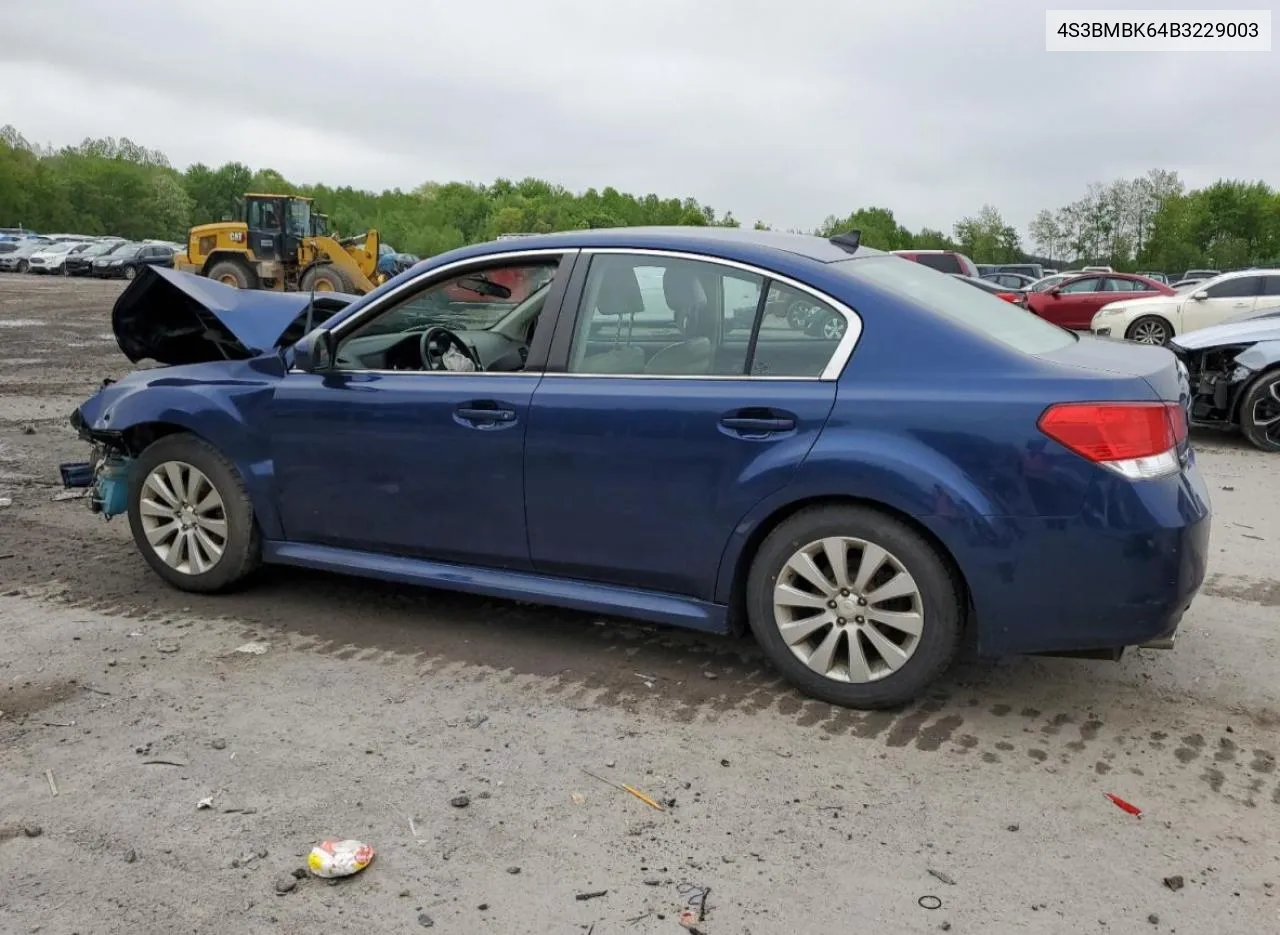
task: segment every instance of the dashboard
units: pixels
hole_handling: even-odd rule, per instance
[[[394,371],[422,371],[427,369],[421,355],[421,331],[354,338],[344,343],[338,352],[335,363],[338,369]],[[510,338],[496,331],[453,331],[471,350],[484,372],[517,372],[523,369],[528,356],[528,346],[526,342]],[[448,342],[436,339],[436,350],[443,352]]]

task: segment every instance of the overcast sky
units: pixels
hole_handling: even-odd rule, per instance
[[[1152,167],[1175,169],[1193,186],[1226,176],[1280,182],[1280,54],[1047,54],[1044,9],[1070,5],[1026,0],[770,0],[269,0],[5,0],[0,5],[0,118],[37,143],[70,144],[89,136],[123,136],[166,153],[175,166],[233,160],[277,169],[293,181],[411,189],[423,181],[539,177],[579,190],[592,186],[697,199],[748,223],[760,217],[777,227],[813,228],[827,215],[873,204],[890,208],[909,228],[950,226],[990,201],[1021,229],[1036,211],[1078,198],[1090,181],[1137,175]],[[1084,0],[1088,8],[1129,8],[1131,3]],[[1239,4],[1268,9],[1276,0]]]

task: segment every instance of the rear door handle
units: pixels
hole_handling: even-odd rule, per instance
[[[795,428],[794,419],[781,418],[725,417],[720,421],[723,426],[732,430],[747,433],[771,433],[787,431]]]

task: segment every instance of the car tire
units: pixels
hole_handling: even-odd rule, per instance
[[[257,288],[258,284],[255,274],[245,263],[234,260],[223,260],[212,265],[206,274],[208,278],[239,289],[246,289]]]
[[[28,271],[29,265],[26,260],[18,260],[16,267],[18,273],[25,273]]]
[[[343,271],[334,265],[327,263],[311,266],[302,276],[299,283],[299,290],[306,292],[316,291],[329,292],[352,293],[354,289],[354,285]]]
[[[1256,378],[1245,392],[1241,400],[1239,415],[1239,422],[1242,433],[1249,442],[1261,450],[1271,452],[1280,452],[1280,423],[1265,424],[1267,419],[1280,418],[1280,369],[1273,369]],[[1266,414],[1259,417],[1260,411]]]
[[[793,330],[804,331],[818,310],[812,304],[800,298],[791,302],[786,311],[786,319],[789,327]]]
[[[135,266],[126,266],[123,270],[123,275],[126,280],[132,280],[136,278],[137,270]]]
[[[129,523],[136,545],[149,565],[170,585],[186,592],[211,593],[228,590],[245,580],[261,563],[262,544],[252,504],[238,471],[217,449],[196,435],[182,433],[165,436],[147,447],[131,465],[129,488]]]
[[[1166,346],[1173,336],[1173,330],[1169,323],[1162,317],[1154,315],[1148,315],[1135,320],[1125,332],[1125,338],[1131,342],[1155,346]]]
[[[899,706],[917,698],[948,669],[960,648],[965,616],[963,589],[946,561],[933,546],[907,525],[877,510],[856,506],[833,505],[806,508],[783,522],[767,536],[754,557],[747,579],[745,600],[750,628],[767,656],[784,677],[805,694],[842,707],[873,709]],[[839,543],[847,557],[844,578],[849,595],[842,594],[826,547],[831,540]],[[827,580],[823,590],[795,570],[805,565],[800,556],[817,554],[810,564]],[[855,591],[863,561],[868,563],[862,596]],[[873,597],[878,590],[889,596],[902,589],[910,590],[899,597]]]

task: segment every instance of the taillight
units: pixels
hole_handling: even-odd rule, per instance
[[[1057,404],[1047,408],[1037,424],[1043,433],[1077,454],[1132,479],[1154,478],[1180,471],[1178,448],[1187,437],[1187,414],[1179,403],[1108,402]]]
[[[996,293],[997,297],[1009,302],[1016,302],[1016,297],[1015,293],[1009,292],[1000,292]]]

